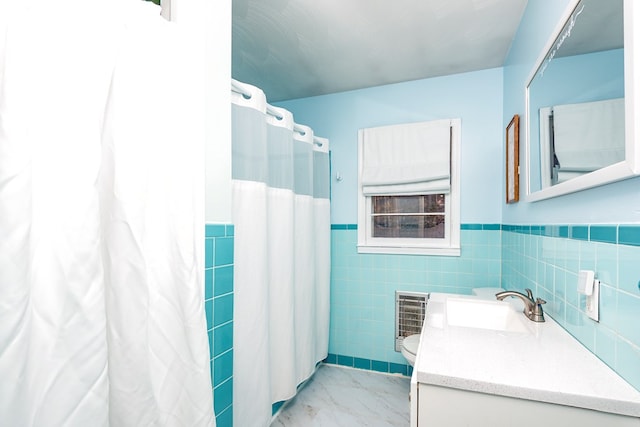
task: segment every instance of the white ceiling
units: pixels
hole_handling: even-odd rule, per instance
[[[233,0],[232,78],[261,87],[270,102],[299,98],[502,66],[528,0]]]

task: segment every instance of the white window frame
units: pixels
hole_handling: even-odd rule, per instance
[[[371,197],[364,195],[361,180],[363,168],[363,158],[364,130],[360,129],[358,133],[358,242],[358,253],[412,254],[450,256],[460,256],[460,149],[461,119],[449,119],[449,123],[451,127],[451,185],[449,194],[445,195],[445,239],[399,238],[372,238],[371,221]]]

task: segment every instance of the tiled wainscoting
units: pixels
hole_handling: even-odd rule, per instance
[[[411,376],[413,369],[413,367],[407,364],[392,363],[383,361],[366,359],[355,357],[332,354],[330,353],[323,363],[333,364],[360,369],[369,370],[385,373],[399,374],[407,376]]]
[[[640,225],[503,225],[502,287],[512,289],[532,288],[535,295],[546,300],[545,311],[583,344],[636,388],[640,389]],[[596,322],[587,317],[584,312],[585,297],[577,294],[577,279],[579,270],[594,270],[601,283],[600,322]]]
[[[533,289],[534,293],[547,301],[546,312],[593,352],[636,388],[640,389],[640,332],[638,325],[640,309],[640,225],[525,225],[463,224],[461,235],[461,257],[357,254],[357,225],[332,225],[331,329],[328,362],[360,368],[402,373],[407,364],[400,353],[394,351],[395,290],[469,294],[472,288],[500,286],[506,289]],[[600,322],[595,322],[584,315],[584,297],[580,298],[577,292],[577,276],[580,269],[594,270],[602,285]]]
[[[506,289],[522,289],[529,287],[548,302],[545,311],[636,388],[640,389],[640,331],[638,325],[640,309],[640,225],[527,225],[463,224],[461,234],[461,257],[405,255],[357,254],[357,226],[350,225],[332,225],[331,321],[329,355],[326,362],[368,370],[409,375],[411,371],[402,355],[394,350],[395,291],[470,293],[472,288],[501,286]],[[206,225],[206,306],[209,331],[216,418],[219,427],[232,426],[233,318],[233,225]],[[601,320],[598,324],[584,316],[584,302],[577,295],[577,274],[580,269],[592,269],[602,282]]]
[[[331,319],[329,353],[335,356],[335,363],[377,370],[386,367],[387,372],[401,370],[400,365],[406,367],[406,360],[394,348],[395,291],[430,292],[444,292],[470,294],[473,287],[499,286],[501,270],[501,228],[499,224],[463,224],[461,234],[461,257],[409,255],[357,254],[357,227],[353,224],[332,226],[332,227]]]
[[[233,294],[234,230],[233,225],[207,224],[205,228],[205,306],[209,340],[214,405],[217,427],[232,427],[233,423],[232,413],[233,375]]]

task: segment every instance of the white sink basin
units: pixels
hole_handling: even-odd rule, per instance
[[[448,326],[452,326],[483,329],[498,331],[522,333],[530,333],[531,331],[525,322],[530,322],[521,311],[515,311],[509,302],[466,298],[450,297],[446,299],[446,322]]]

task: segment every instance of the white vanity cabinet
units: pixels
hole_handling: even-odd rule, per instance
[[[414,398],[416,403],[415,419],[412,415],[411,422],[412,427],[455,426],[520,427],[561,426],[599,427],[629,426],[634,427],[640,426],[639,418],[567,406],[456,389],[416,383],[416,388],[412,383],[412,405]]]
[[[431,294],[411,383],[411,426],[485,426],[489,427],[504,426],[631,426],[640,427],[640,393],[626,382],[550,318],[539,324],[532,322],[527,332],[509,332],[471,327],[450,326],[447,317],[447,298],[461,298],[457,295]]]

